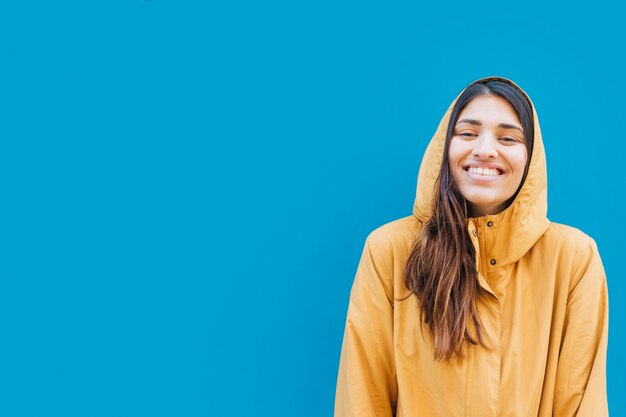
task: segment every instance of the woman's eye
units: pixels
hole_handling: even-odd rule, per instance
[[[460,133],[459,136],[476,136],[476,135],[472,133],[468,133],[466,132],[464,133]]]
[[[517,139],[512,137],[503,137],[502,140],[509,142],[517,142]]]

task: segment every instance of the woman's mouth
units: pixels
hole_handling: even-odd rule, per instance
[[[467,167],[463,169],[470,173],[483,176],[495,176],[502,175],[502,171],[498,169],[492,168],[469,167]]]

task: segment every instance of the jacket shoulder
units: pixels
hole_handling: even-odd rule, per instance
[[[552,222],[544,237],[551,241],[549,246],[555,250],[550,252],[556,255],[564,270],[570,270],[569,292],[571,293],[574,288],[577,287],[581,280],[592,264],[601,264],[601,260],[596,241],[589,235],[577,228],[562,224]]]
[[[557,244],[560,246],[564,244],[566,248],[574,250],[577,249],[584,249],[590,246],[596,247],[596,243],[593,238],[581,230],[575,227],[555,222],[551,222],[549,227],[544,236],[544,238]]]
[[[415,216],[411,215],[384,224],[378,227],[369,233],[366,239],[366,245],[372,252],[375,259],[384,270],[391,274],[400,265],[404,263],[421,227],[421,223]]]
[[[380,226],[375,229],[368,234],[367,239],[372,244],[378,247],[382,247],[407,240],[415,239],[417,232],[421,229],[421,224],[417,218],[411,215],[395,220],[391,221]]]

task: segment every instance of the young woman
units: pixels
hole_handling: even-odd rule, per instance
[[[413,215],[377,227],[367,238],[350,294],[336,389],[335,417],[414,416],[531,417],[608,417],[606,386],[606,358],[608,334],[608,293],[604,269],[595,241],[578,229],[548,221],[546,159],[537,115],[529,97],[513,81],[500,77],[488,77],[473,82],[451,103],[426,151],[419,171]]]

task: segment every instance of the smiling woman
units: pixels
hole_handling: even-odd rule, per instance
[[[413,214],[381,226],[368,234],[351,291],[337,379],[335,416],[408,416],[608,417],[606,389],[606,355],[608,339],[608,291],[605,273],[595,240],[578,229],[547,220],[547,175],[544,148],[537,114],[530,98],[513,81],[500,77],[489,77],[473,82],[452,102],[425,152],[419,172]]]

